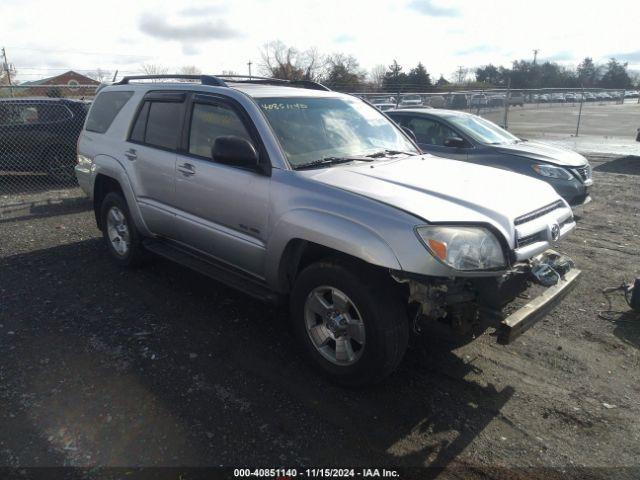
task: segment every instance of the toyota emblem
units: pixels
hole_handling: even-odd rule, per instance
[[[553,242],[555,242],[559,239],[560,235],[560,226],[556,223],[552,225],[550,230],[551,234],[551,238]]]

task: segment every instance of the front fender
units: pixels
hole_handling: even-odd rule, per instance
[[[268,241],[266,254],[265,275],[267,283],[276,290],[281,290],[279,283],[280,261],[288,244],[292,240],[303,240],[327,247],[362,260],[370,264],[391,269],[401,269],[400,263],[390,246],[377,233],[367,226],[344,217],[324,211],[307,208],[301,208],[289,211],[282,216],[274,227],[274,233]]]

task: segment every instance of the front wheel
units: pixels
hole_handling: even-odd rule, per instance
[[[409,333],[408,322],[405,309],[396,285],[376,272],[369,272],[367,268],[355,263],[328,260],[316,263],[304,269],[297,278],[291,296],[291,318],[296,338],[316,368],[336,382],[348,386],[359,386],[380,381],[394,370],[402,359],[407,346]]]

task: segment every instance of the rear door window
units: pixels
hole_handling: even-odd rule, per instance
[[[94,101],[86,124],[86,130],[98,133],[105,133],[108,129],[119,112],[133,95],[133,91],[110,91],[100,93]]]
[[[179,102],[146,101],[139,113],[130,136],[130,140],[136,142],[163,149],[176,150],[180,133],[180,126],[182,113],[183,103]]]
[[[14,104],[6,103],[4,104],[0,104],[0,125],[26,125],[39,123],[39,110],[37,105],[28,103]]]

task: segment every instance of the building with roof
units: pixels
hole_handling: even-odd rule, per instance
[[[93,97],[100,82],[71,70],[62,74],[33,81],[27,81],[20,84],[20,87],[30,87],[28,88],[20,88],[20,96],[36,96],[61,97],[70,98]]]

